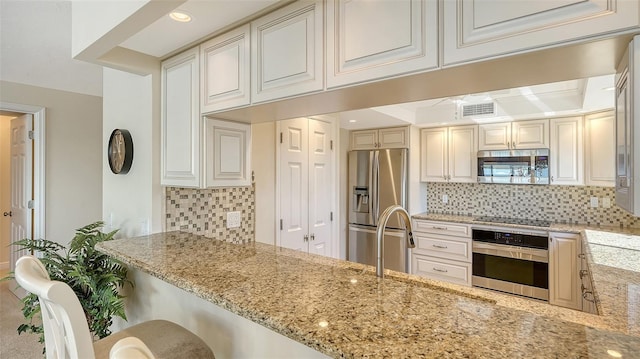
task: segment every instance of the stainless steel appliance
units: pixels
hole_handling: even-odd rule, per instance
[[[399,205],[406,209],[407,198],[407,149],[383,149],[381,150],[364,150],[350,151],[348,156],[349,224],[348,247],[348,260],[375,266],[377,259],[377,253],[376,228],[382,211],[392,205]],[[384,245],[384,268],[408,273],[408,252],[403,222],[397,213],[390,217],[385,228]]]
[[[478,151],[478,174],[477,178],[479,183],[525,184],[549,184],[549,149],[535,149],[531,150],[513,150],[491,151]]]
[[[549,299],[548,232],[535,230],[525,231],[504,228],[498,229],[494,227],[472,227],[473,254],[472,265],[472,285],[547,301]]]

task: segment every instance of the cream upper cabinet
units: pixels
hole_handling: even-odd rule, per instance
[[[380,149],[391,148],[409,148],[409,127],[397,127],[393,128],[389,128],[351,131],[351,149],[354,150]]]
[[[459,0],[443,1],[443,36],[444,40],[443,57],[445,66],[492,57],[498,57],[520,52],[531,51],[541,47],[554,46],[573,41],[577,41],[600,35],[608,35],[613,32],[637,29],[640,22],[639,16],[640,2],[633,0],[573,0],[527,1]]]
[[[585,184],[593,186],[615,187],[615,113],[611,111],[588,115],[584,118],[585,144]]]
[[[204,43],[200,46],[201,94],[201,113],[206,113],[250,104],[250,26],[248,24]]]
[[[574,117],[570,118],[559,118],[550,120],[550,135],[551,139],[549,164],[550,168],[550,184],[555,185],[581,185],[584,183],[583,176],[583,139],[582,133],[583,121],[582,117]]]
[[[250,157],[251,149],[251,125],[243,123],[238,123],[207,118],[205,124],[205,130],[206,148],[205,152],[206,184],[207,187],[225,186],[247,186],[251,185]]]
[[[251,23],[251,95],[253,103],[266,101],[299,95],[324,89],[324,60],[323,25],[324,21],[322,0],[315,1],[299,1],[261,17]]]
[[[421,130],[421,181],[426,182],[468,182],[472,183],[477,181],[477,126],[472,125],[470,126],[460,126],[445,128],[430,128]]]
[[[201,175],[201,149],[202,121],[200,116],[199,97],[199,51],[196,47],[167,60],[162,63],[162,85],[161,132],[161,184],[182,187],[198,187],[202,186]]]
[[[549,120],[534,120],[532,121],[522,121],[479,125],[479,135],[478,144],[479,150],[528,149],[549,148]]]
[[[364,0],[328,0],[327,8],[327,87],[331,88],[385,78],[397,75],[436,68],[438,64],[438,2],[423,0],[370,1]]]
[[[579,310],[582,310],[582,302],[581,281],[579,272],[580,268],[580,260],[578,255],[582,253],[581,239],[579,234],[565,233],[549,233],[549,300],[550,304]]]

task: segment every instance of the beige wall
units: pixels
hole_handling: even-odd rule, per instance
[[[12,116],[0,116],[0,213],[10,211],[11,206],[10,193],[11,195],[10,176],[10,127]],[[11,221],[10,217],[0,216],[0,269],[9,269],[9,251],[8,247],[10,243],[10,227]]]
[[[102,150],[102,98],[98,97],[8,82],[0,80],[0,101],[10,103],[46,107],[45,120],[45,196],[45,238],[66,245],[73,236],[76,228],[101,219],[102,199],[102,164],[105,159]]]
[[[275,152],[276,154],[275,128],[276,122],[266,122],[268,123],[252,124],[252,151],[251,155],[252,163],[252,168],[255,178],[255,240],[259,242],[275,245]]]
[[[164,189],[160,186],[159,135],[160,122],[154,107],[160,107],[157,96],[159,72],[154,75],[141,76],[121,71],[105,68],[103,75],[104,116],[102,132],[102,152],[106,154],[108,146],[107,142],[112,131],[117,128],[129,130],[134,144],[134,156],[130,171],[126,174],[113,174],[105,160],[102,167],[103,185],[102,211],[104,220],[108,228],[119,229],[117,237],[130,237],[163,231],[163,211]]]

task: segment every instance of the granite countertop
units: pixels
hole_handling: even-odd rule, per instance
[[[533,358],[569,357],[573,358],[607,357],[607,350],[615,350],[628,359],[640,352],[640,337],[608,329],[605,323],[597,322],[598,326],[584,325],[541,312],[521,310],[509,304],[513,296],[498,296],[492,292],[434,281],[388,270],[385,279],[377,278],[373,267],[294,251],[260,243],[234,244],[183,232],[170,232],[100,243],[97,248],[131,266],[194,294],[232,312],[333,357],[373,357],[481,358],[512,357]],[[581,314],[580,319],[599,317],[575,311],[564,310]],[[542,303],[527,301],[542,307]]]
[[[567,311],[562,308],[546,305],[542,307],[534,306],[534,311],[571,321],[595,327],[622,332],[629,335],[640,336],[640,228],[626,228],[572,224],[551,223],[550,227],[541,229],[553,232],[566,232],[580,234],[582,238],[583,251],[587,256],[587,262],[592,278],[599,316],[592,316],[576,311]],[[413,218],[437,221],[516,228],[535,229],[540,230],[540,227],[510,224],[500,224],[478,221],[475,217],[432,213],[421,213],[413,216]],[[517,299],[503,300],[499,294],[496,300],[512,307],[527,310],[527,303]]]

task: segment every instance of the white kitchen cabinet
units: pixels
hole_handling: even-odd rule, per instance
[[[416,247],[411,250],[411,273],[417,275],[429,278],[468,286],[472,286],[472,249],[471,230],[468,224],[441,222],[413,219],[413,230]]]
[[[248,24],[219,36],[200,45],[201,95],[201,113],[206,113],[250,104],[250,26]]]
[[[324,57],[323,26],[324,20],[322,0],[310,1],[303,0],[294,3],[259,18],[251,23],[251,91],[252,103],[262,102],[322,90],[324,86]]]
[[[392,128],[388,128],[365,130],[351,131],[351,149],[354,150],[382,149],[389,148],[409,148],[409,127],[396,127]]]
[[[584,184],[583,175],[583,138],[582,133],[583,125],[583,121],[582,117],[573,117],[569,118],[556,118],[550,120],[550,157],[549,161],[550,171],[550,184],[555,185],[580,185]]]
[[[377,1],[355,0],[347,1],[339,0],[328,0],[327,8],[327,87],[330,88],[369,81],[423,70],[434,69],[438,66],[438,5],[437,1],[415,0]]]
[[[314,119],[301,118],[279,121],[277,126],[280,133],[278,146],[279,150],[277,169],[278,173],[279,199],[277,212],[281,215],[277,237],[278,246],[331,257],[333,211],[334,212],[331,193],[335,192],[333,177],[335,162],[331,143],[334,137],[331,123]]]
[[[585,157],[585,184],[592,186],[615,187],[615,114],[612,110],[585,116],[584,121]]]
[[[206,131],[205,137],[206,141],[205,161],[206,177],[205,183],[207,187],[232,186],[247,186],[251,185],[250,157],[251,149],[251,126],[248,124],[225,121],[215,119],[207,118],[205,123]]]
[[[549,120],[542,120],[522,121],[501,123],[485,124],[479,125],[478,146],[479,150],[496,150],[519,149],[528,149],[549,148]]]
[[[202,186],[201,165],[201,147],[202,125],[203,121],[200,116],[199,95],[199,51],[196,47],[164,61],[161,66],[162,71],[161,90],[162,95],[161,120],[161,184],[167,186],[190,187],[198,187]]]
[[[421,130],[421,181],[426,182],[464,182],[473,183],[477,181],[477,125],[471,125],[469,126],[461,126],[442,128],[430,128]]]
[[[443,2],[443,54],[444,66],[458,64],[493,57],[499,57],[519,52],[533,51],[542,47],[555,46],[600,35],[609,35],[614,32],[637,29],[640,23],[639,14],[640,6],[638,1],[617,0],[567,0],[541,1],[500,1],[478,0],[452,0]]]
[[[579,310],[582,310],[581,278],[579,274],[580,266],[580,259],[578,255],[582,253],[581,239],[579,234],[567,233],[559,233],[551,232],[549,236],[549,300],[550,304]]]

